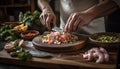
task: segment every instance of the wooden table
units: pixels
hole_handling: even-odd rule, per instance
[[[82,68],[86,69],[84,68],[89,69],[87,68],[91,69],[89,68],[94,69],[116,69],[117,52],[118,51],[108,51],[110,55],[110,61],[108,63],[104,63],[100,64],[95,63],[95,61],[93,61],[89,62],[85,60],[82,58],[82,54],[89,49],[91,48],[86,46],[82,49],[77,51],[62,53],[57,53],[62,55],[58,57],[41,58],[37,58],[33,57],[33,59],[28,61],[24,61],[17,59],[19,58],[14,58],[9,55],[5,50],[1,50],[0,53],[0,63],[14,64],[17,65],[29,66],[34,67],[50,68],[58,69],[65,68],[70,68],[68,69],[72,68],[76,68],[74,67],[78,68]]]

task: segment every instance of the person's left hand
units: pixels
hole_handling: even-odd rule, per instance
[[[67,21],[67,22],[64,29],[65,32],[74,32],[80,30],[83,26],[88,24],[94,19],[94,15],[89,13],[76,12],[76,13],[71,14]]]

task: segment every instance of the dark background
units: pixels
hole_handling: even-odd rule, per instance
[[[120,9],[117,10],[117,11],[114,12],[111,14],[105,17],[105,27],[106,27],[106,30],[107,32],[117,32],[117,33],[120,33]],[[33,69],[33,68],[30,67],[16,66],[16,65],[2,64],[0,63],[0,69]],[[55,0],[51,0],[50,4],[52,7],[55,13],[58,15],[58,18],[59,18],[59,13],[55,11],[54,7],[55,8],[54,4],[55,5]],[[117,62],[117,69],[120,69],[120,50],[118,51],[118,62]],[[37,0],[35,0],[35,9],[41,11],[39,8],[37,4]],[[3,2],[7,0],[2,0]],[[0,1],[1,2],[1,1]],[[35,69],[35,68],[34,69]]]

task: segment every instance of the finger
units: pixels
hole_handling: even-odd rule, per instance
[[[47,27],[46,21],[47,17],[47,14],[43,14],[43,21],[45,26]]]
[[[74,14],[71,14],[66,23],[69,23],[73,15]]]
[[[80,17],[78,17],[78,18],[75,22],[73,26],[74,26],[72,32],[76,31],[78,26],[79,26],[80,21],[81,21]]]
[[[78,17],[75,13],[72,17],[72,18],[69,23],[68,26],[68,31],[71,32],[72,32],[74,26],[73,26],[75,22]]]
[[[71,14],[67,21],[66,27],[65,28],[68,33],[68,27],[73,15],[74,14]]]
[[[46,27],[46,24],[47,14],[44,14],[43,16],[43,20],[45,24]]]
[[[68,26],[68,31],[71,32],[72,32],[74,23],[76,20],[75,18],[72,18],[69,23]]]
[[[50,23],[52,19],[52,16],[50,15],[49,14],[46,20],[46,25],[49,30],[51,29]]]
[[[56,16],[55,18],[54,16],[53,21],[54,26],[57,26],[56,21]]]
[[[84,25],[82,20],[78,25],[77,29],[75,30],[79,31]]]
[[[39,19],[40,17],[40,21],[44,26],[45,24],[45,23],[43,19],[43,16],[41,14],[40,16]]]
[[[67,32],[68,32],[68,25],[71,19],[72,19],[72,15],[74,14],[71,14],[68,19],[65,26],[64,31]]]
[[[68,19],[66,24],[65,27],[64,31],[67,32],[68,32],[68,30],[69,20],[73,18],[69,17],[69,19]]]

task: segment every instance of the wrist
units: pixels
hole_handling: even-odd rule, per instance
[[[49,7],[43,7],[42,10],[43,11],[53,12],[53,10]]]
[[[92,11],[84,10],[86,11],[82,11],[81,13],[86,14],[90,17],[89,18],[93,19],[92,20],[96,18],[97,18],[97,14]]]

